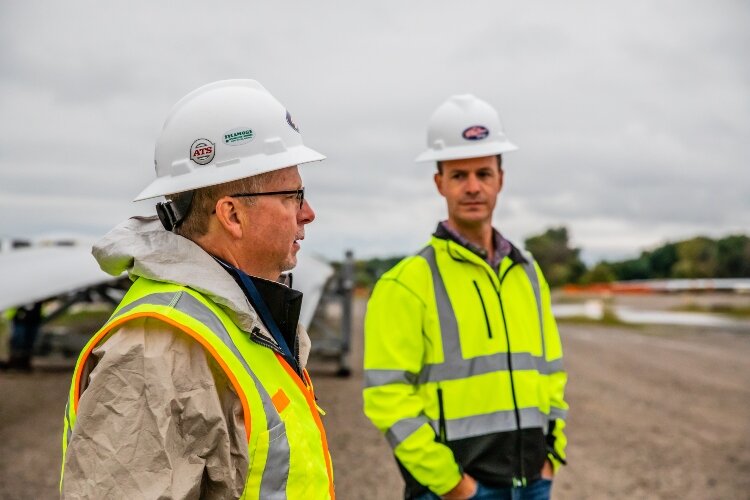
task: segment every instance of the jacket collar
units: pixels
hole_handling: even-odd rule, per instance
[[[93,246],[92,252],[102,270],[116,277],[127,271],[133,281],[140,276],[153,280],[177,284],[191,288],[206,296],[219,305],[236,326],[248,334],[256,327],[265,339],[275,345],[275,341],[261,322],[242,289],[214,258],[191,240],[165,230],[156,216],[146,217],[133,217],[118,225]],[[297,325],[300,367],[305,367],[310,352],[311,342],[304,327]]]
[[[451,242],[449,253],[452,249],[459,254],[465,260],[469,260],[476,261],[478,259],[487,265],[486,255],[486,251],[458,237],[440,222],[432,236],[437,239]],[[506,257],[510,259],[513,263],[524,264],[528,263],[527,259],[523,254],[513,243],[508,240],[503,238],[497,230],[492,228],[497,242],[498,236],[510,245],[510,250]]]

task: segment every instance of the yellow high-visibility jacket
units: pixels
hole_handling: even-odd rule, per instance
[[[89,342],[80,355],[72,380],[64,423],[63,446],[64,463],[72,458],[65,455],[71,440],[86,439],[86,429],[77,429],[76,422],[79,401],[88,395],[81,390],[86,362],[93,349],[114,334],[120,326],[140,318],[151,318],[175,327],[199,343],[224,371],[241,401],[249,460],[244,490],[240,497],[244,499],[290,498],[304,500],[334,498],[333,472],[325,434],[307,371],[302,371],[302,379],[280,355],[266,345],[253,340],[257,332],[246,333],[236,325],[222,308],[205,296],[187,287],[140,277],[134,283],[108,322]],[[61,491],[65,480],[64,468],[61,480]],[[195,432],[206,432],[201,427]],[[197,464],[202,457],[195,457]],[[111,450],[99,449],[104,453]]]
[[[407,498],[420,495],[427,488],[442,495],[458,484],[464,471],[487,486],[520,486],[538,478],[545,460],[549,457],[556,469],[565,459],[565,418],[568,406],[563,397],[567,377],[562,365],[562,349],[557,327],[551,312],[549,288],[537,263],[514,247],[496,272],[480,257],[455,241],[434,236],[425,250],[400,262],[378,281],[368,305],[365,323],[365,373],[364,412],[389,440],[406,482]]]

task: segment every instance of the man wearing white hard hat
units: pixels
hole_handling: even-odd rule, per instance
[[[298,128],[286,108],[255,80],[226,80],[206,85],[187,95],[172,108],[157,143],[155,157],[156,179],[138,195],[137,200],[166,196],[157,206],[158,217],[134,217],[114,229],[93,248],[102,269],[116,276],[126,270],[134,283],[112,316],[83,349],[74,372],[65,417],[61,495],[66,498],[258,498],[334,499],[332,467],[320,413],[305,366],[311,348],[308,336],[298,323],[302,294],[277,281],[282,273],[294,267],[306,226],[316,216],[304,196],[304,189],[297,165],[322,160],[325,156],[303,145]]]
[[[428,149],[417,158],[418,162],[436,162],[435,185],[447,203],[448,219],[439,223],[426,248],[402,261],[379,279],[368,305],[365,323],[365,413],[388,439],[406,483],[406,499],[549,499],[553,474],[565,460],[565,418],[568,407],[563,396],[566,381],[559,335],[551,312],[549,287],[534,259],[507,240],[492,224],[493,211],[504,181],[503,155],[518,148],[505,137],[498,114],[489,104],[469,94],[450,97],[431,116],[428,128]]]

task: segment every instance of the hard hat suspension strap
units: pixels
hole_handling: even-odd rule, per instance
[[[166,230],[171,232],[182,223],[189,213],[192,201],[194,195],[194,191],[188,191],[175,196],[175,199],[157,203],[156,206],[156,212],[162,224]]]

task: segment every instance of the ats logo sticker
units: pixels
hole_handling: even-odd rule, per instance
[[[485,139],[489,134],[489,130],[485,127],[481,125],[475,125],[470,127],[469,127],[463,131],[462,135],[464,139],[473,141]]]
[[[191,144],[190,153],[190,159],[199,165],[205,165],[209,163],[214,159],[215,153],[215,145],[210,141],[206,139],[198,139]]]

